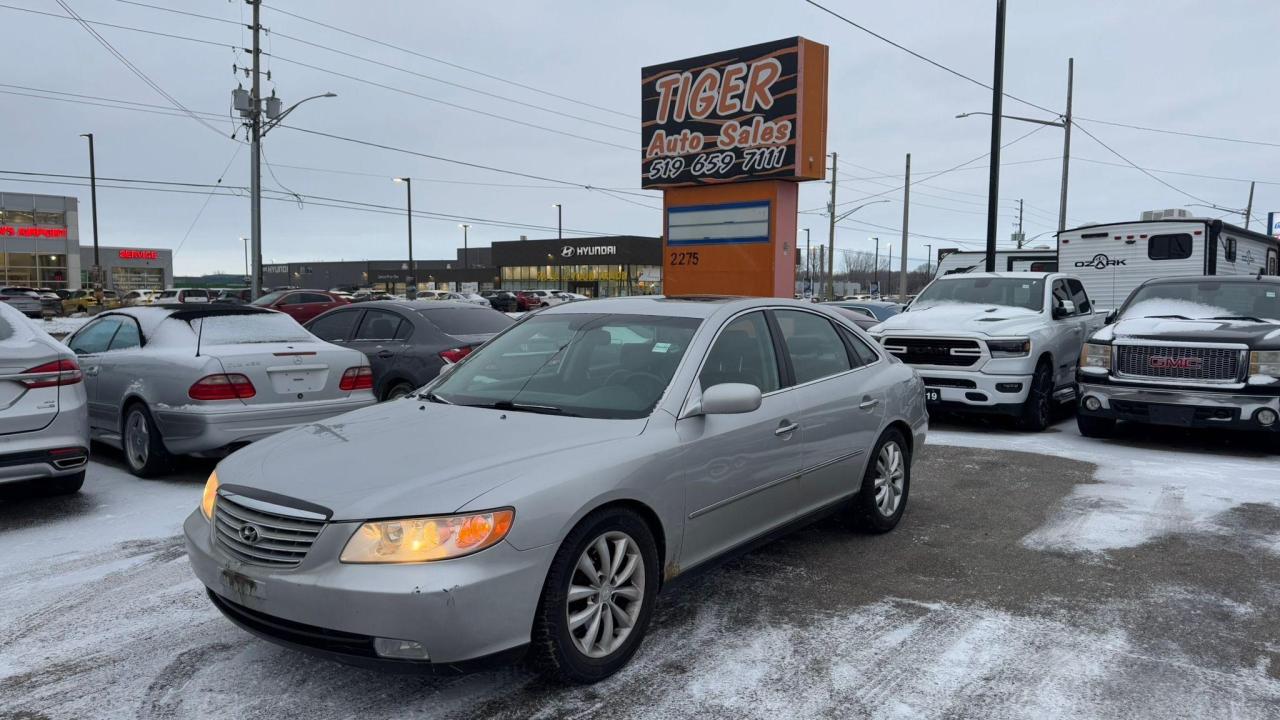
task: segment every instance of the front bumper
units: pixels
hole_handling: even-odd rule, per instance
[[[1005,375],[989,374],[967,370],[917,369],[928,390],[937,390],[941,398],[939,402],[930,402],[929,407],[933,408],[1016,414],[1025,402],[1030,388],[1032,376],[1019,374]]]
[[[197,508],[184,525],[189,560],[196,575],[215,597],[215,604],[237,624],[271,642],[353,663],[424,668],[432,665],[454,667],[519,650],[529,643],[535,610],[556,548],[553,544],[520,552],[505,541],[474,555],[454,560],[394,565],[342,564],[336,559],[359,523],[336,522],[326,525],[299,566],[285,569],[248,565],[231,557],[212,541],[212,527]],[[372,652],[373,638],[391,638],[419,642],[429,655],[429,661],[387,660]]]
[[[1084,375],[1080,377],[1078,413],[1088,416],[1153,424],[1185,427],[1280,431],[1280,421],[1266,427],[1256,420],[1257,412],[1267,408],[1280,415],[1280,398],[1274,395],[1246,394],[1233,392],[1179,388],[1172,389],[1089,382]],[[1091,411],[1087,406],[1089,398],[1097,398],[1099,407]]]
[[[153,408],[153,416],[163,437],[166,449],[173,454],[187,454],[215,451],[234,444],[253,442],[294,427],[321,421],[377,403],[371,392],[337,400],[273,404],[264,406],[188,406],[181,408]]]

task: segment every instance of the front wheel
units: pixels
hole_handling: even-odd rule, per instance
[[[1085,415],[1077,411],[1076,418],[1078,430],[1082,436],[1092,438],[1109,438],[1115,434],[1116,424],[1115,419]]]
[[[622,508],[612,508],[587,516],[567,537],[554,558],[542,592],[532,634],[532,660],[536,669],[562,682],[582,684],[597,682],[617,672],[628,662],[642,641],[651,615],[659,579],[657,548],[650,528],[637,514]]]
[[[165,474],[171,467],[172,457],[164,446],[161,434],[145,406],[139,403],[129,406],[125,415],[122,436],[122,446],[129,469],[136,476],[146,478],[156,477]]]
[[[911,468],[910,453],[903,435],[897,429],[890,429],[883,434],[874,448],[863,477],[860,489],[854,501],[854,520],[859,527],[872,533],[885,533],[895,528],[904,513],[909,493]]]
[[[383,399],[387,401],[398,399],[406,396],[410,394],[415,390],[414,386],[409,383],[403,382],[394,385],[387,390]]]
[[[1043,361],[1037,368],[1032,380],[1030,389],[1018,420],[1019,427],[1023,430],[1031,432],[1040,432],[1048,428],[1052,421],[1053,374],[1051,365]]]

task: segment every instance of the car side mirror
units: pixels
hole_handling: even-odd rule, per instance
[[[1075,302],[1068,300],[1059,300],[1055,306],[1053,313],[1054,318],[1057,319],[1069,316],[1075,314],[1076,310]]]
[[[1117,315],[1117,310],[1112,310],[1106,315],[1104,319],[1104,323],[1108,325],[1112,324],[1116,321]]]
[[[700,407],[700,412],[705,415],[724,414],[739,414],[752,412],[759,408],[762,402],[762,395],[760,389],[754,385],[743,383],[722,383],[713,386],[703,391]]]

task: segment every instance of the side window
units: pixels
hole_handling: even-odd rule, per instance
[[[399,325],[392,339],[398,341],[405,341],[412,335],[413,327],[412,323],[407,320],[402,320]]]
[[[392,313],[380,310],[367,310],[353,340],[359,341],[389,341],[395,337],[402,318]]]
[[[863,307],[849,307],[848,309],[854,312],[869,318],[875,319],[875,316],[873,312],[867,308]]]
[[[841,336],[848,347],[854,367],[860,367],[872,364],[880,359],[879,355],[864,341],[851,331],[843,327],[838,327]]]
[[[846,371],[852,368],[847,350],[830,321],[814,313],[792,310],[777,310],[775,314],[785,342],[797,385]]]
[[[306,303],[329,303],[334,301],[328,296],[315,293],[303,293],[299,295],[302,299],[293,301],[295,302]]]
[[[1192,251],[1192,239],[1189,233],[1154,235],[1148,239],[1148,257],[1152,260],[1166,260],[1185,259],[1191,257]]]
[[[340,311],[320,318],[310,325],[309,331],[322,340],[330,342],[344,342],[349,338],[356,321],[360,317],[361,311],[355,310],[351,311]]]
[[[1235,238],[1231,237],[1224,237],[1222,240],[1224,252],[1224,260],[1227,262],[1232,263],[1236,262],[1237,256],[1237,242]]]
[[[301,293],[293,293],[288,295],[287,295],[277,301],[276,305],[287,305],[300,304],[304,302],[304,295]]]
[[[1091,303],[1083,286],[1079,280],[1069,279],[1067,282],[1073,300],[1079,313],[1089,313],[1092,309]]]
[[[96,320],[88,324],[72,338],[68,345],[77,355],[101,353],[105,351],[120,325],[120,319],[113,317],[109,317]]]
[[[1052,290],[1054,308],[1058,307],[1063,301],[1074,302],[1064,280],[1056,280],[1053,285]]]
[[[137,323],[130,319],[121,319],[118,330],[108,346],[108,350],[112,351],[128,349],[140,347],[141,343],[140,332]]]
[[[702,390],[723,383],[744,383],[754,385],[764,393],[775,391],[780,387],[778,364],[771,335],[763,312],[757,311],[742,316],[730,322],[719,335],[709,351],[699,378]]]

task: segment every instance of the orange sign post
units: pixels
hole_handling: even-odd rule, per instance
[[[828,47],[797,37],[644,68],[642,74],[643,187],[664,189],[664,292],[671,295],[714,293],[791,297],[795,287],[798,181],[825,179]]]

